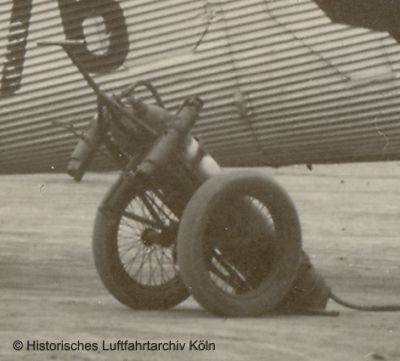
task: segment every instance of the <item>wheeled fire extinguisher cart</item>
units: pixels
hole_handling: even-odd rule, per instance
[[[166,309],[177,305],[191,294],[203,307],[216,314],[228,316],[254,316],[277,310],[284,311],[289,310],[313,312],[324,309],[331,294],[323,279],[312,266],[306,254],[302,251],[300,222],[294,205],[287,193],[274,181],[263,173],[252,171],[222,171],[217,163],[190,133],[199,116],[203,103],[198,97],[188,97],[174,114],[166,109],[156,89],[149,82],[139,81],[113,97],[103,93],[74,56],[72,41],[43,44],[62,46],[97,96],[97,113],[92,123],[80,139],[73,153],[67,171],[79,182],[97,150],[104,146],[122,172],[102,201],[97,212],[93,236],[93,251],[96,267],[105,286],[116,299],[133,309]],[[136,97],[137,87],[145,87],[153,96],[156,104],[147,104]]]

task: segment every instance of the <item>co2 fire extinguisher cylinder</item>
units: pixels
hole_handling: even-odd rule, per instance
[[[158,131],[169,127],[177,120],[185,120],[190,123],[194,124],[202,105],[200,98],[194,97],[187,99],[176,116],[171,115],[166,109],[156,105],[149,105],[138,99],[131,97],[130,102],[136,114]],[[184,140],[183,148],[181,150],[183,159],[196,175],[203,181],[221,172],[221,168],[211,155],[206,152],[202,148],[198,140],[189,133]],[[180,126],[178,122],[176,126],[178,130]]]
[[[100,145],[102,140],[102,137],[97,119],[96,117],[90,125],[83,134],[81,138],[74,149],[67,166],[67,173],[73,177],[75,181],[79,182],[82,178],[87,168],[94,157],[96,151]]]
[[[183,156],[184,160],[188,163],[201,180],[205,180],[209,178],[222,172],[221,168],[218,164],[213,157],[203,150],[199,142],[196,138],[189,134],[185,140],[183,152]]]

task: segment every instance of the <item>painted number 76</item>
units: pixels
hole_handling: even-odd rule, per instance
[[[58,0],[63,25],[66,38],[72,40],[81,40],[85,38],[84,25],[86,19],[95,17],[102,20],[108,35],[107,50],[99,54],[90,50],[85,43],[76,48],[76,54],[87,70],[93,73],[102,73],[114,70],[124,63],[129,49],[129,39],[124,14],[117,0]],[[6,96],[13,95],[21,86],[32,7],[33,0],[13,0],[5,57],[5,62],[1,76],[0,96]]]

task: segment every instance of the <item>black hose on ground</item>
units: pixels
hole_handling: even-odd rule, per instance
[[[350,302],[344,300],[336,295],[331,291],[330,294],[330,298],[338,304],[345,307],[352,309],[363,311],[376,312],[391,312],[400,311],[400,304],[377,305],[365,305],[357,304]]]
[[[278,310],[289,311],[291,310],[305,314],[312,315],[337,316],[339,313],[335,311],[331,312],[326,310],[328,300],[331,299],[340,305],[355,310],[373,312],[391,312],[400,311],[400,304],[376,305],[370,305],[358,304],[344,300],[335,294],[331,289],[322,276],[315,268],[310,260],[309,256],[303,251],[302,256],[301,263],[291,289],[282,302],[278,307]]]

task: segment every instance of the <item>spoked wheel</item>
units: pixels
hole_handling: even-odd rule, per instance
[[[289,291],[299,266],[301,251],[301,232],[297,213],[292,202],[286,192],[272,180],[259,173],[247,172],[233,172],[214,177],[206,182],[199,188],[186,207],[181,222],[178,235],[178,262],[184,282],[196,300],[204,307],[210,311],[220,315],[237,317],[254,316],[273,310]]]
[[[164,194],[160,191],[139,185],[135,189],[131,187],[116,191],[117,198],[112,209],[99,209],[96,219],[93,241],[93,249],[96,267],[104,284],[111,294],[124,304],[135,309],[164,309],[172,307],[178,304],[188,297],[188,293],[181,279],[176,262],[176,240],[179,218],[164,202]]]

